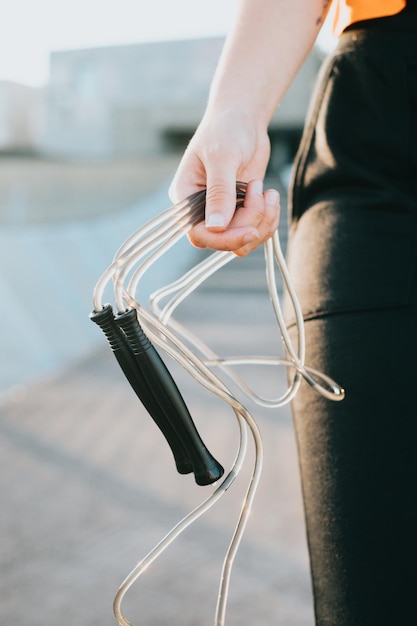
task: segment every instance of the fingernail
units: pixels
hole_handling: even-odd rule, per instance
[[[225,216],[219,213],[214,213],[209,215],[206,219],[205,223],[206,227],[221,227],[225,226],[226,222]]]
[[[263,181],[259,180],[254,180],[252,183],[252,190],[256,193],[260,195],[262,195],[263,191]]]
[[[279,192],[274,189],[270,189],[265,195],[265,200],[267,204],[271,206],[275,206],[279,200]]]

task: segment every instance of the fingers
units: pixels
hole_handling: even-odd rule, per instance
[[[246,255],[269,239],[276,231],[279,223],[280,209],[280,197],[278,191],[274,189],[269,189],[263,195],[263,211],[260,215],[260,220],[257,228],[258,232],[258,236],[256,239],[244,240],[243,245],[238,248],[234,249],[234,253],[238,256],[244,256]]]
[[[236,168],[230,163],[224,163],[219,159],[211,159],[210,163],[216,166],[208,168],[206,173],[207,177],[206,202],[205,209],[205,227],[215,233],[224,231],[230,223],[234,214],[236,207]]]
[[[256,180],[249,182],[243,207],[234,213],[232,218],[226,227],[222,226],[207,228],[206,224],[200,223],[192,229],[189,235],[191,243],[197,247],[232,251],[239,256],[244,256],[267,240],[274,233],[278,226],[280,207],[280,200],[278,191],[274,189],[267,190],[263,194],[262,181]],[[235,207],[236,198],[235,183],[234,185],[233,207]]]
[[[171,185],[169,193],[173,202],[178,202],[200,189],[206,189],[205,222],[194,226],[188,235],[191,243],[197,247],[233,251],[236,255],[244,256],[268,239],[277,228],[280,208],[278,191],[272,189],[263,192],[262,178],[266,169],[269,141],[266,133],[260,136],[254,128],[250,133],[245,122],[246,133],[242,133],[242,124],[236,124],[236,120],[228,116],[225,121],[222,117],[209,124],[201,124],[186,150]],[[236,180],[248,180],[249,176],[254,177],[248,184],[243,208],[236,211]]]
[[[234,140],[220,141],[216,139],[217,135],[223,138],[227,134],[222,122],[220,129],[209,129],[202,122],[191,140],[185,152],[169,189],[170,198],[175,204],[200,189],[206,189],[206,197],[205,216],[207,228],[217,232],[225,229],[230,222],[234,213],[236,204],[236,179],[240,157],[239,151]]]
[[[200,248],[206,248],[214,250],[235,251],[250,243],[259,239],[259,233],[257,229],[253,228],[243,228],[229,229],[225,231],[217,232],[210,232],[202,222],[192,229],[189,235],[189,239],[194,246]]]

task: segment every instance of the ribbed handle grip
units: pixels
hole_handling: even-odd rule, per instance
[[[147,387],[154,395],[162,412],[178,436],[185,449],[193,467],[196,483],[200,485],[210,484],[218,480],[224,473],[224,469],[214,458],[203,443],[179,390],[163,361],[141,327],[137,318],[136,311],[133,309],[116,317],[116,324],[123,329],[130,347],[135,357],[138,369]]]

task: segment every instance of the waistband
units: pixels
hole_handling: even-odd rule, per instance
[[[363,48],[378,49],[384,56],[391,55],[394,57],[398,54],[410,56],[417,59],[417,10],[405,11],[398,15],[359,22],[346,29],[339,37],[336,53],[356,49]]]

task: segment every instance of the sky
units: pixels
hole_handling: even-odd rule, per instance
[[[231,24],[238,0],[48,0],[10,0],[3,11],[0,26],[0,80],[10,80],[36,86],[44,84],[48,78],[48,60],[50,51],[68,49],[115,45],[152,41],[224,35]]]
[[[49,55],[51,51],[126,44],[153,41],[225,35],[232,23],[238,0],[10,0],[4,10],[0,24],[0,80],[9,80],[39,87],[47,82],[49,70]]]

